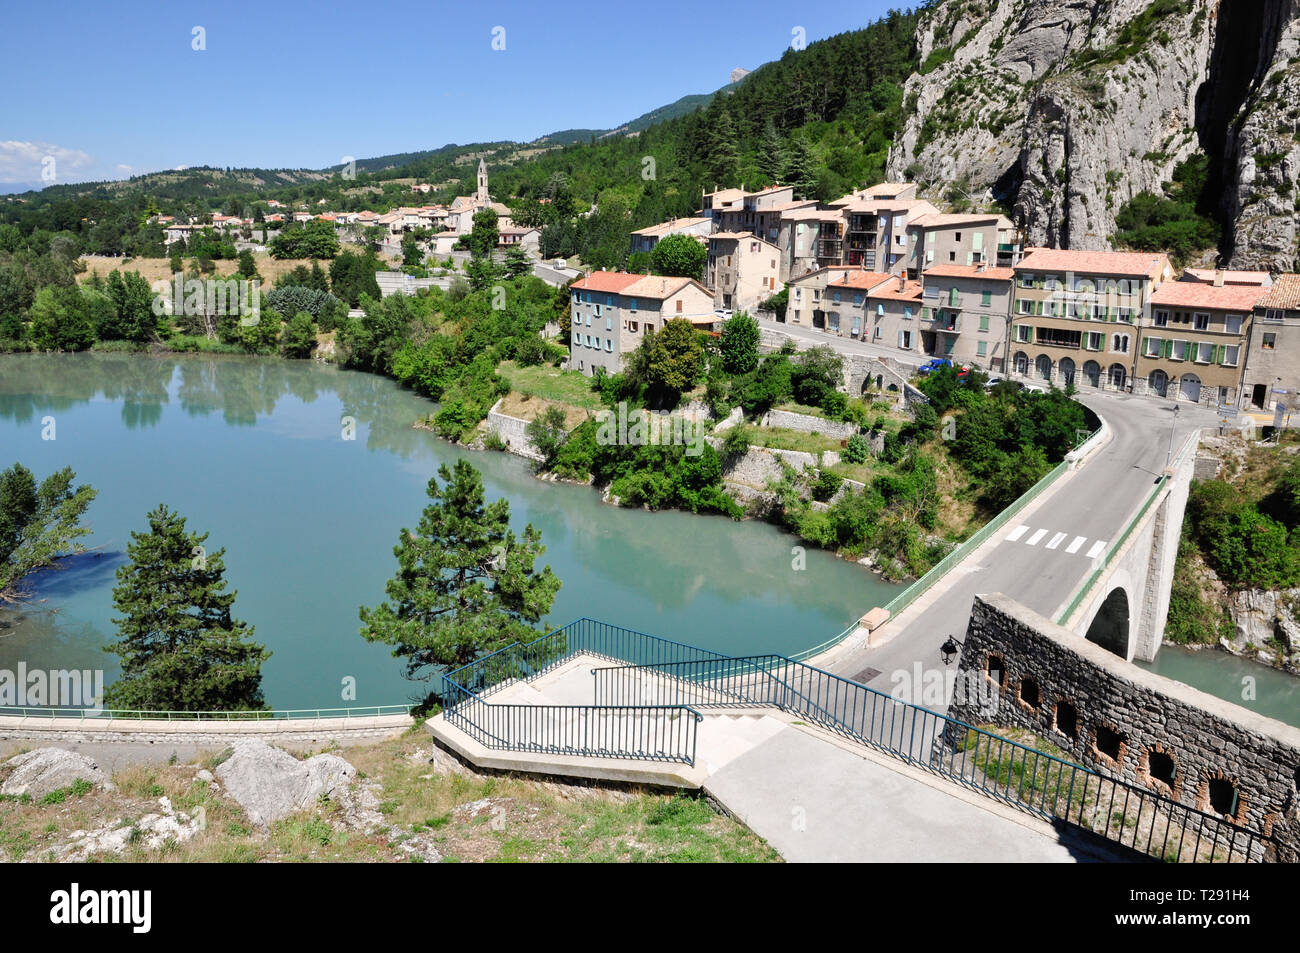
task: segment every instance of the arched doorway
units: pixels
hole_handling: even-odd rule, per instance
[[[1013,360],[1015,373],[1022,376],[1028,374],[1029,360],[1027,354],[1022,351],[1016,353]]]
[[[1179,387],[1179,395],[1182,400],[1193,402],[1199,402],[1201,390],[1201,382],[1199,378],[1196,374],[1185,374],[1180,378]]]
[[[1150,393],[1162,397],[1166,397],[1168,389],[1168,375],[1162,369],[1156,369],[1151,372],[1148,381],[1148,389]]]
[[[1100,386],[1101,368],[1097,361],[1089,360],[1083,365],[1083,375],[1091,387],[1096,387]]]
[[[1126,591],[1121,587],[1111,591],[1102,604],[1092,622],[1086,635],[1087,640],[1104,648],[1121,658],[1128,659],[1129,625],[1129,601]]]
[[[1108,371],[1108,381],[1111,387],[1115,389],[1121,389],[1125,386],[1126,378],[1126,371],[1123,365],[1116,363],[1111,365]]]
[[[1040,379],[1045,381],[1050,380],[1052,363],[1050,358],[1046,355],[1039,355],[1035,362],[1035,376]]]
[[[1067,357],[1061,359],[1058,364],[1058,371],[1060,379],[1067,387],[1074,385],[1076,369],[1074,361]]]

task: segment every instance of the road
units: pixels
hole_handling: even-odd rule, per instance
[[[919,366],[929,360],[930,356],[922,353],[911,354],[892,348],[870,344],[848,337],[842,337],[801,325],[797,325],[759,318],[760,327],[782,332],[798,340],[808,342],[815,345],[827,344],[841,354],[865,356],[872,358],[888,357],[904,365]]]
[[[949,635],[963,639],[976,593],[1002,592],[1042,615],[1051,616],[1091,571],[1095,556],[1115,538],[1146,497],[1165,466],[1172,430],[1174,454],[1194,430],[1218,425],[1217,415],[1206,408],[1182,403],[1175,418],[1172,403],[1127,395],[1080,394],[1078,399],[1107,421],[1114,438],[1079,468],[1060,477],[1053,487],[950,573],[941,584],[902,612],[894,623],[903,627],[882,645],[845,652],[830,663],[831,671],[888,692],[897,685],[896,672],[912,673],[918,661],[924,670],[944,669],[939,649]]]

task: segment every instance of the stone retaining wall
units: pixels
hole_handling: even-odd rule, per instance
[[[502,401],[498,401],[489,413],[487,419],[487,430],[495,435],[505,443],[508,451],[531,460],[540,461],[545,458],[528,437],[526,431],[529,422],[515,417],[504,414],[497,411]]]
[[[409,714],[355,717],[283,719],[252,721],[180,721],[132,719],[0,716],[0,739],[74,743],[103,742],[189,745],[228,744],[241,740],[253,739],[300,744],[394,737],[407,730],[414,723]]]
[[[838,421],[796,412],[773,409],[766,414],[761,422],[761,426],[783,428],[808,433],[816,433],[835,439],[845,439],[859,432],[859,426],[853,422]]]
[[[1067,756],[1099,772],[1152,790],[1185,805],[1226,818],[1272,839],[1278,860],[1300,861],[1300,729],[1135,666],[1000,594],[976,597],[962,652],[960,671],[987,675],[994,660],[993,675],[1002,688],[992,711],[973,700],[960,699],[947,714],[970,723],[985,722],[1028,729],[1063,749]],[[1164,769],[1152,768],[1157,755]]]

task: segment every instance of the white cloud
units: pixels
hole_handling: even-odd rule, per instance
[[[132,172],[132,166],[124,163],[119,163],[114,166],[115,171],[125,176],[129,177]]]
[[[53,158],[54,185],[61,182],[75,181],[74,174],[93,165],[94,160],[92,156],[82,151],[42,142],[0,141],[0,183],[22,183],[42,180],[42,172],[48,167],[47,158]]]

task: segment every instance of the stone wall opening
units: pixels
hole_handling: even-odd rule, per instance
[[[987,658],[986,663],[986,677],[997,686],[1000,691],[1005,686],[1006,674],[1005,661],[999,656],[990,654]]]
[[[1117,587],[1107,595],[1088,629],[1085,639],[1106,649],[1121,658],[1127,659],[1130,623],[1129,602],[1127,592],[1121,587]]]
[[[1208,788],[1208,798],[1210,809],[1216,813],[1230,817],[1235,815],[1237,810],[1238,798],[1235,786],[1228,779],[1219,778],[1209,779]]]
[[[1072,741],[1078,741],[1078,715],[1077,710],[1073,704],[1067,701],[1059,701],[1055,707],[1054,728]]]
[[[1041,703],[1041,698],[1038,683],[1032,678],[1025,677],[1021,679],[1019,686],[1019,702],[1029,710],[1037,711]]]
[[[1181,787],[1176,760],[1172,754],[1157,744],[1143,751],[1139,760],[1138,777],[1140,781],[1158,792],[1174,799],[1178,799]]]
[[[1124,760],[1126,749],[1126,740],[1124,735],[1114,728],[1106,725],[1098,725],[1094,727],[1092,742],[1092,753],[1104,763],[1117,769],[1121,766]]]

